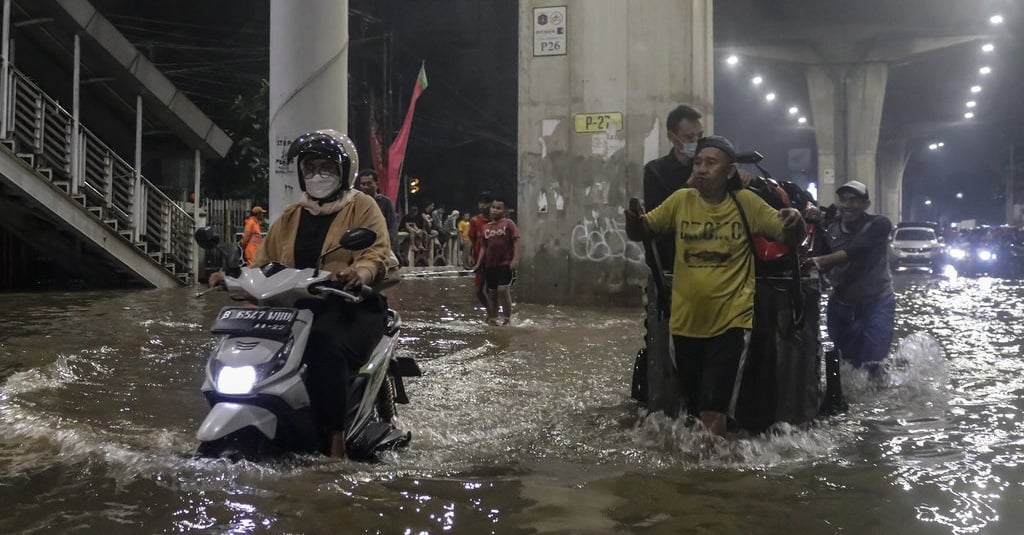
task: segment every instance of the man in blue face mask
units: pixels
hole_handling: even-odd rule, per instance
[[[670,195],[679,188],[684,187],[692,172],[693,158],[698,139],[704,136],[704,130],[701,120],[702,114],[693,107],[685,104],[677,107],[668,114],[666,121],[667,135],[672,147],[668,154],[647,163],[644,168],[643,182],[644,194],[644,204],[647,210],[652,210],[663,202]],[[667,270],[672,270],[674,255],[674,242],[671,236],[655,239],[661,265]]]

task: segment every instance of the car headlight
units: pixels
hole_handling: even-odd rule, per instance
[[[216,388],[219,393],[226,394],[248,394],[252,389],[256,382],[256,369],[252,366],[246,366],[236,367],[224,366],[219,370],[216,381]]]
[[[988,250],[979,250],[977,254],[979,259],[986,262],[996,260],[996,254]]]
[[[949,256],[954,259],[959,260],[966,258],[966,251],[962,249],[958,248],[950,248],[948,252]]]

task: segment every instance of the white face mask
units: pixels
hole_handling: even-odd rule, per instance
[[[341,187],[341,177],[331,173],[322,172],[305,178],[306,191],[313,199],[323,199],[329,197]]]
[[[694,158],[696,151],[697,143],[683,143],[682,145],[681,152],[683,155],[689,158]]]

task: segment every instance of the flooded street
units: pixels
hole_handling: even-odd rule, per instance
[[[473,306],[470,277],[409,279],[388,293],[405,322],[399,352],[416,356],[425,375],[406,382],[412,404],[399,407],[399,415],[413,434],[411,447],[372,465],[313,457],[276,465],[193,460],[194,434],[208,407],[199,390],[212,340],[206,331],[216,311],[230,302],[222,292],[194,300],[192,290],[0,295],[0,369],[7,378],[0,388],[0,533],[683,533],[1018,533],[1024,520],[1024,283],[994,279],[946,279],[918,273],[897,274],[897,335],[888,388],[872,387],[853,373],[844,378],[851,413],[807,430],[783,429],[769,437],[736,439],[725,450],[703,458],[697,435],[671,419],[641,415],[628,390],[633,358],[642,339],[640,310],[520,305],[512,327],[488,327]]]

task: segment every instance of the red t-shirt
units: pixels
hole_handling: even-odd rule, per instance
[[[506,218],[489,222],[482,228],[482,242],[486,250],[484,262],[484,267],[488,268],[510,266],[515,253],[515,241],[519,239],[519,232],[514,222]]]
[[[489,220],[478,214],[472,217],[469,222],[468,236],[471,242],[473,259],[478,258],[482,236],[482,230]]]

